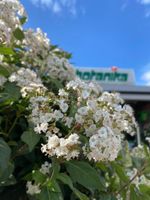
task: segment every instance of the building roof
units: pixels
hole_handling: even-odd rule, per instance
[[[103,90],[113,92],[118,92],[120,93],[122,98],[126,100],[133,101],[149,101],[150,103],[150,86],[145,86],[131,85],[127,85],[111,84],[101,84],[101,85],[103,88]]]

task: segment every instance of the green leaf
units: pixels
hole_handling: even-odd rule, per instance
[[[99,200],[118,200],[113,196],[112,196],[109,194],[102,194],[101,193],[100,198]]]
[[[57,176],[58,175],[60,170],[60,165],[58,161],[57,163],[57,159],[52,159],[52,169],[53,171],[51,176],[51,180],[55,180]]]
[[[16,181],[13,175],[12,174],[14,170],[14,165],[12,163],[8,163],[8,167],[5,169],[3,173],[0,177],[0,186],[7,186],[12,185],[16,183]]]
[[[0,177],[3,176],[4,171],[8,168],[9,161],[11,152],[11,150],[7,143],[2,139],[4,138],[0,138]]]
[[[107,167],[106,166],[103,162],[98,162],[100,163],[96,163],[96,168],[97,166],[100,170],[104,171],[107,171]]]
[[[39,200],[62,200],[62,199],[59,193],[56,193],[51,191],[47,188],[44,188],[41,192],[39,196]]]
[[[130,188],[130,199],[133,200],[142,200],[141,195],[141,194],[137,188],[133,185],[131,185]]]
[[[14,100],[15,101],[19,100],[19,99],[21,96],[20,92],[20,88],[13,83],[11,83],[7,82],[5,85],[5,87],[2,93],[0,93],[0,104],[5,105],[11,104]]]
[[[41,192],[38,196],[38,199],[41,200],[63,200],[62,192],[61,191],[59,186],[56,182],[52,182],[50,186],[46,186],[42,188]]]
[[[75,187],[73,191],[77,197],[81,200],[89,200],[89,198],[84,194],[77,189]]]
[[[72,91],[72,94],[69,96],[70,100],[70,106],[69,113],[69,117],[74,117],[76,112],[77,112],[77,105],[75,97],[76,97],[76,93],[75,95]]]
[[[32,177],[34,181],[38,184],[38,183],[43,184],[46,180],[47,177],[42,173],[38,170],[33,170],[32,173]]]
[[[0,55],[14,55],[15,53],[11,48],[0,46]]]
[[[81,161],[68,161],[67,163],[66,161],[66,166],[67,170],[69,173],[74,183],[75,182],[76,182],[80,184],[86,188],[90,190],[92,189],[103,190],[104,190],[104,186],[102,184],[100,180],[99,175],[95,169],[89,164],[85,162]]]
[[[132,156],[133,166],[134,164],[135,168],[140,169],[142,168],[144,160],[143,158],[133,157]]]
[[[150,186],[146,185],[140,185],[139,188],[140,188],[140,192],[144,194],[146,194],[150,196]]]
[[[31,152],[39,141],[40,139],[40,135],[35,133],[32,129],[28,129],[30,130],[24,132],[21,137],[21,140],[27,144],[29,148],[30,153]]]
[[[21,19],[20,17],[20,22],[22,25],[27,21],[27,17],[22,17]]]
[[[120,180],[125,182],[129,181],[129,179],[125,172],[124,168],[120,165],[115,163],[112,163],[113,167],[114,167],[116,172],[120,179]]]
[[[56,79],[52,77],[43,77],[47,79],[44,81],[47,88],[54,92],[56,94],[57,94],[59,89],[63,88],[63,85],[60,80]]]
[[[74,188],[73,183],[70,177],[64,173],[60,173],[59,175],[58,173],[57,179],[61,181],[63,183],[67,185],[73,190]]]
[[[2,75],[6,77],[7,77],[14,71],[12,67],[6,66],[0,66],[0,75]]]
[[[15,141],[9,141],[8,144],[10,146],[18,146],[18,143]]]
[[[13,33],[16,39],[20,40],[20,41],[24,39],[25,37],[23,32],[20,28],[16,28],[14,32]]]
[[[64,173],[60,173],[57,178],[59,179],[57,180],[59,180],[63,183],[69,186],[70,188],[80,200],[89,200],[89,199],[85,194],[81,193],[78,189],[74,188],[72,181],[70,177]]]

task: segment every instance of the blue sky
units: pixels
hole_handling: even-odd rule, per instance
[[[48,36],[53,44],[57,44],[65,50],[72,53],[73,57],[71,61],[75,66],[96,67],[106,67],[117,66],[121,68],[133,68],[136,73],[137,84],[150,84],[150,0],[21,0],[27,11],[29,19],[27,23],[26,27],[36,28],[39,27],[48,34]]]

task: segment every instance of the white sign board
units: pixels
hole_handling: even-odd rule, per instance
[[[108,84],[108,83],[113,84],[124,84],[131,85],[135,84],[135,76],[134,71],[130,69],[106,68],[76,68],[76,75],[81,79],[85,81],[93,81],[101,83],[105,83]]]

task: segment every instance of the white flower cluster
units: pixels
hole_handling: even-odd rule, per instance
[[[58,138],[60,137],[57,137],[62,135],[57,127],[53,126],[53,127],[50,126],[51,122],[55,120],[58,121],[63,117],[63,113],[59,110],[55,110],[55,111],[51,109],[49,103],[54,100],[54,96],[53,99],[49,99],[53,97],[49,96],[49,97],[39,96],[37,97],[31,97],[30,100],[30,108],[32,111],[31,115],[31,119],[30,119],[35,126],[34,131],[39,134],[44,133],[46,134],[47,140],[47,144],[43,144],[41,149],[43,153],[44,153],[50,156],[62,157],[67,160],[69,160],[72,158],[78,157],[79,153],[78,146],[80,144],[79,137],[76,133],[70,135],[66,138]],[[66,111],[66,107],[65,110],[63,106],[63,101],[61,105],[62,106],[62,110]],[[65,107],[67,104],[65,105],[64,103]]]
[[[150,144],[150,137],[147,137],[145,138],[148,143]]]
[[[40,186],[39,188],[39,185],[34,184],[33,185],[31,181],[28,181],[26,185],[27,189],[26,193],[27,191],[27,194],[33,195],[38,194],[41,192]]]
[[[30,108],[32,111],[30,118],[30,119],[34,125],[35,126],[34,131],[37,133],[41,134],[43,131],[44,133],[48,132],[48,124],[52,119],[52,115],[50,111],[49,101],[48,97],[42,96],[39,96],[35,97],[31,97],[30,100]]]
[[[0,75],[0,87],[2,87],[7,80],[4,76]]]
[[[57,158],[62,157],[67,160],[74,159],[72,158],[78,157],[78,156],[80,152],[78,148],[79,143],[80,145],[79,136],[75,133],[68,136],[70,137],[67,138],[60,138],[56,135],[49,136],[48,139],[48,143],[46,145],[42,145],[42,152],[45,153],[50,156],[56,156]]]
[[[120,137],[115,135],[112,130],[108,127],[103,127],[98,130],[98,133],[90,137],[89,142],[90,152],[88,155],[89,160],[93,159],[96,161],[100,160],[107,161],[112,161],[116,159],[118,155],[118,153],[121,148],[120,143],[121,145],[121,139]]]
[[[138,146],[133,148],[131,151],[131,156],[134,157],[142,159],[144,159],[146,156],[145,150],[143,145],[138,145]],[[145,147],[147,152],[150,154],[150,151],[148,147]]]
[[[11,37],[14,30],[19,27],[20,29],[21,27],[20,17],[22,17],[26,16],[26,14],[24,8],[21,3],[17,0],[1,0],[0,3],[0,42],[5,43],[3,44],[9,45],[11,41]]]
[[[12,73],[10,77],[7,79],[11,82],[16,82],[16,83],[20,88],[21,86],[21,92],[23,97],[26,97],[28,93],[34,91],[39,92],[44,90],[45,92],[46,90],[46,89],[43,85],[41,79],[38,78],[36,73],[33,71],[29,69],[24,68],[20,68],[17,72]]]
[[[132,184],[135,184],[137,188],[141,185],[145,185],[150,187],[150,180],[145,177],[144,175],[140,175],[139,177],[138,172],[139,171],[135,168],[132,168],[134,169],[128,171],[127,174],[127,175],[130,179],[131,181],[132,179]]]
[[[19,49],[22,54],[21,62],[23,66],[28,66],[28,68],[34,68],[43,75],[50,76],[51,78],[55,78],[63,81],[61,82],[71,80],[75,78],[75,72],[72,66],[64,55],[62,50],[58,48],[54,48],[50,43],[50,41],[45,33],[43,33],[41,29],[37,28],[37,30],[35,31],[31,29],[23,30],[21,22],[21,18],[26,16],[25,10],[19,0],[0,0],[0,43],[8,46],[12,46],[15,44],[21,45],[22,49]],[[21,41],[16,39],[14,36],[15,30],[18,28],[23,31],[24,35],[24,39]]]
[[[120,194],[117,194],[116,198],[118,199],[116,200],[123,200],[123,196],[122,198]]]
[[[40,172],[43,174],[49,174],[50,172],[50,167],[51,169],[52,165],[46,161],[45,162],[45,163],[41,165]]]
[[[31,181],[27,181],[26,187],[27,189],[27,194],[32,195],[39,194],[41,191],[41,184],[39,183],[32,183]],[[52,166],[51,163],[50,163],[46,161],[40,166],[42,167],[38,170],[43,174],[46,175],[50,175],[50,171]],[[34,173],[35,171],[33,170],[32,172]]]
[[[75,79],[75,69],[74,71],[73,67],[66,58],[62,57],[58,57],[55,53],[56,52],[51,52],[51,53],[48,57],[46,61],[47,61],[45,70],[44,71],[47,76],[51,76],[52,78],[56,78],[60,80],[65,81]],[[59,48],[58,51],[60,51]]]
[[[66,80],[70,80],[75,78],[75,72],[72,66],[66,58],[57,55],[57,53],[61,53],[61,50],[57,48],[58,49],[51,49],[51,47],[49,39],[48,39],[46,34],[41,31],[39,28],[35,31],[31,29],[25,31],[25,39],[23,40],[23,44],[26,48],[27,46],[27,51],[25,52],[23,60],[23,64],[27,64],[30,67],[35,68],[43,74],[51,77],[59,79],[63,81]]]
[[[136,132],[136,123],[134,118],[132,109],[128,105],[124,105],[122,100],[118,94],[113,94],[106,92],[101,93],[101,89],[96,87],[93,83],[88,84],[78,79],[68,83],[65,88],[59,90],[58,96],[42,96],[32,97],[30,100],[30,107],[32,111],[31,116],[31,120],[35,126],[35,132],[45,134],[47,137],[47,144],[42,146],[42,152],[50,156],[62,157],[68,160],[75,157],[82,153],[90,160],[99,161],[110,161],[115,160],[120,149],[123,135],[122,133],[126,132],[132,135]],[[80,141],[80,136],[87,138],[84,143]]]
[[[3,44],[7,44],[5,45],[10,44],[11,38],[11,33],[12,35],[11,30],[11,28],[7,27],[6,23],[2,20],[0,18],[0,43]]]
[[[25,31],[24,32],[25,37],[23,41],[23,44],[26,48],[27,46],[27,51],[25,52],[23,60],[25,59],[26,61],[25,63],[29,64],[29,67],[35,67],[39,66],[42,67],[45,62],[46,57],[47,58],[49,50],[50,50],[50,43],[49,39],[48,39],[46,34],[42,32],[43,31],[39,28],[37,28],[36,31],[29,29]]]

